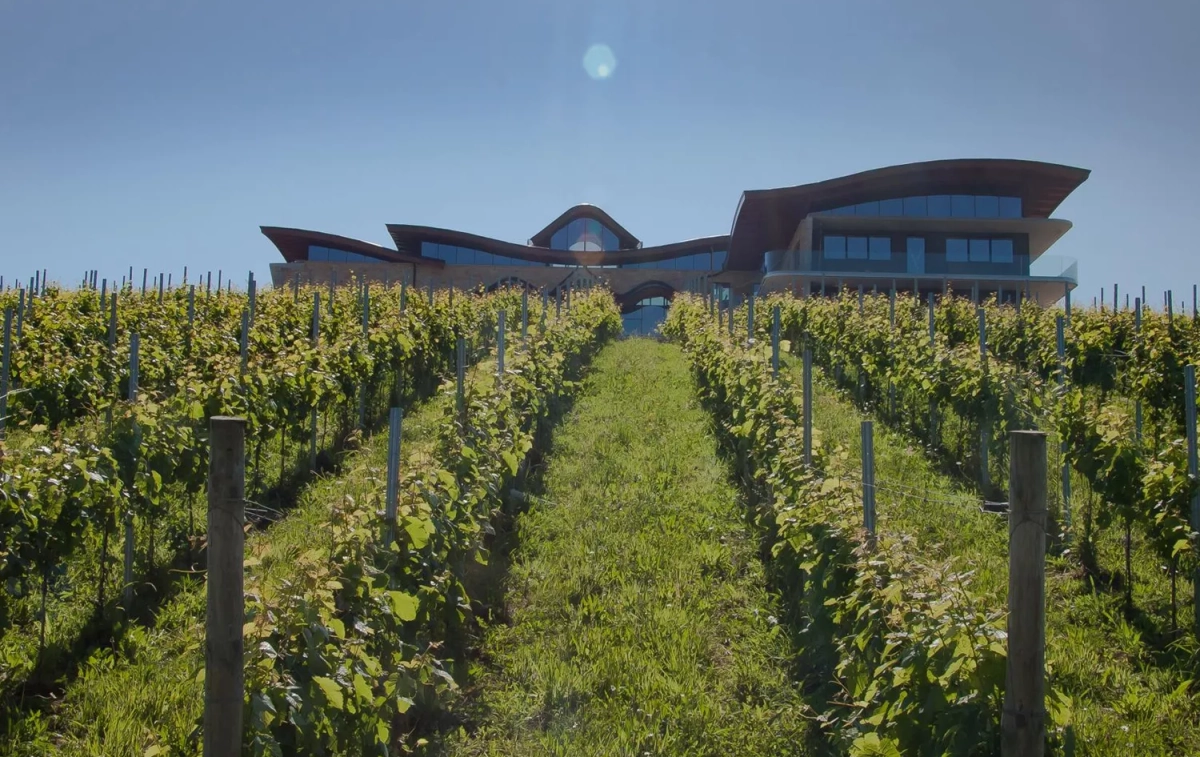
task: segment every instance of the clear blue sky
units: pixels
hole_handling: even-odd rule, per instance
[[[298,226],[389,244],[388,221],[450,227],[521,242],[576,201],[598,203],[648,245],[729,231],[741,190],[799,184],[886,165],[936,158],[1009,156],[1089,167],[1093,175],[1057,212],[1076,226],[1051,252],[1079,257],[1081,291],[1088,301],[1101,287],[1147,285],[1154,304],[1168,285],[1187,297],[1200,274],[1195,240],[1200,168],[1200,5],[1190,0],[1072,0],[805,2],[642,0],[499,2],[171,0],[0,0],[0,271],[7,281],[47,267],[52,278],[75,283],[89,267],[117,279],[129,265],[167,271],[223,269],[268,280],[268,265],[281,259],[258,225]],[[587,48],[609,44],[618,62],[610,78],[594,81],[581,66]]]

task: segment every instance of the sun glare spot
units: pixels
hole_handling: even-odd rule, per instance
[[[589,77],[595,80],[608,79],[616,69],[617,61],[610,47],[604,44],[595,44],[588,48],[582,60],[582,64]]]

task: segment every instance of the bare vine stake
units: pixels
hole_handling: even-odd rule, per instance
[[[428,303],[431,307],[434,303],[434,288],[432,280],[428,286]]]
[[[4,312],[3,331],[3,348],[0,357],[0,440],[5,439],[5,427],[6,423],[12,341],[12,324],[13,316],[12,307],[7,307]]]
[[[362,291],[361,303],[362,319],[362,334],[364,343],[368,343],[369,337],[370,299],[369,290],[364,283]],[[365,382],[360,386],[358,408],[358,425],[360,429],[365,429],[365,424],[366,402],[367,386]]]
[[[521,303],[521,338],[523,343],[527,342],[528,334],[528,290],[523,288]]]
[[[934,292],[928,293],[928,328],[931,351],[936,351],[935,326],[935,305]],[[936,399],[931,396],[929,400],[929,419],[930,441],[932,444],[937,437],[937,406]]]
[[[257,290],[255,278],[252,270],[248,275],[247,289],[248,299],[248,305],[250,324],[254,323],[256,312],[256,290]]]
[[[134,582],[133,570],[134,566],[134,527],[132,510],[127,510],[124,517],[124,586],[123,595],[125,609],[127,613],[132,606]],[[130,335],[130,350],[128,400],[131,404],[136,402],[138,390],[139,366],[139,334],[135,332]],[[135,451],[139,434],[135,426]]]
[[[1008,641],[1004,703],[1002,717],[1002,757],[1041,757],[1044,753],[1045,729],[1045,564],[1047,509],[1046,433],[1033,431],[1013,431],[1010,436],[1010,476],[1008,624]]]
[[[191,285],[189,289],[187,307],[187,315],[188,321],[187,332],[185,338],[185,347],[190,354],[195,312],[195,285]]]
[[[391,407],[389,415],[389,430],[386,499],[385,506],[385,543],[390,544],[395,537],[395,529],[396,525],[400,459],[402,413],[400,407]]]
[[[309,464],[310,470],[316,470],[318,438],[318,413],[317,406],[315,402],[310,412],[310,445]],[[311,333],[311,341],[314,351],[319,347],[321,299],[320,290],[313,291],[313,299]]]
[[[1195,366],[1189,365],[1184,368],[1185,403],[1188,449],[1188,468],[1190,481],[1194,485],[1200,473],[1200,464],[1198,464],[1197,437],[1196,388]],[[1194,624],[1196,632],[1200,635],[1200,565],[1193,574],[1195,603]],[[1193,492],[1190,505],[1190,524],[1193,531],[1200,529],[1200,489]]]
[[[991,432],[991,419],[985,412],[980,424],[980,481],[981,491],[986,498],[990,487],[989,451]],[[983,390],[986,400],[988,371],[986,311],[981,307],[977,309],[980,358],[984,381]]]
[[[1071,303],[1071,292],[1069,284],[1064,284],[1065,296],[1065,316],[1067,325],[1069,326],[1071,321],[1072,308]]]
[[[732,338],[735,332],[734,323],[734,314],[736,307],[736,296],[731,290],[727,307],[728,313],[728,318],[729,336]]]
[[[1071,526],[1071,466],[1066,456],[1067,444],[1065,440],[1060,440],[1061,486],[1063,502],[1063,509],[1064,525],[1069,534]],[[1060,314],[1056,319],[1057,352],[1059,363],[1058,379],[1060,394],[1065,392],[1066,373],[1065,354],[1065,318]]]
[[[541,333],[544,335],[546,330],[546,323],[548,311],[548,292],[544,288],[541,293],[541,305],[540,328]]]
[[[247,370],[248,356],[249,310],[244,309],[242,315],[241,322],[240,345],[240,372],[243,376]]]
[[[102,280],[100,296],[100,309],[102,313],[105,308],[107,297],[107,280],[106,278]]]
[[[465,421],[465,375],[466,353],[466,340],[462,337],[458,337],[456,344],[456,406],[461,420]]]
[[[779,305],[774,305],[772,312],[772,325],[771,329],[772,351],[772,366],[773,378],[778,379],[780,356],[780,329],[781,313]]]
[[[400,290],[400,306],[399,304],[400,313],[404,314],[406,307],[406,296],[407,284],[406,280],[402,280]]]
[[[1113,291],[1113,311],[1114,313],[1118,312],[1119,308],[1119,298],[1118,294],[1119,290],[1119,285],[1114,282]]]
[[[506,310],[500,310],[499,315],[497,337],[497,383],[501,382],[504,374],[505,356],[505,350]]]
[[[164,276],[160,273],[158,277],[158,304],[162,304],[164,296]]]
[[[755,297],[753,293],[750,293],[748,300],[747,331],[747,338],[752,344],[754,341],[754,311]]]
[[[24,313],[26,309],[26,289],[20,288],[18,292],[18,306],[16,316],[16,336],[18,340],[22,337],[23,331],[23,327]]]
[[[803,374],[802,378],[803,388],[803,453],[805,466],[811,469],[812,463],[812,421],[813,417],[812,404],[812,352],[810,347],[806,344],[803,351]]]
[[[244,589],[243,585],[245,482],[245,418],[214,416],[210,422],[210,456],[207,515],[209,540],[208,571],[206,586],[205,691],[203,725],[204,757],[231,757],[241,753],[244,686],[243,657]]]
[[[147,289],[148,269],[144,267],[143,272],[143,277],[141,290],[141,294],[144,298]]]
[[[873,443],[873,420],[862,420],[861,426],[862,493],[864,518],[863,524],[872,542],[876,533],[875,478]]]

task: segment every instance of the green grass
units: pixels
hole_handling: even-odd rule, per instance
[[[1186,690],[1186,668],[1175,655],[1163,653],[1146,640],[1136,617],[1129,620],[1123,612],[1123,595],[1119,589],[1105,590],[1084,579],[1077,559],[1070,555],[1050,557],[1047,567],[1047,666],[1053,685],[1070,696],[1078,754],[1103,756],[1200,754],[1200,705]],[[979,498],[973,488],[941,472],[916,442],[876,422],[875,429],[878,528],[916,534],[928,554],[956,557],[973,570],[973,586],[1001,608],[1007,596],[1007,520],[978,510]],[[860,455],[859,423],[865,417],[822,376],[814,382],[814,428],[824,439],[844,444],[856,462]],[[1152,594],[1159,605],[1167,581],[1144,550],[1137,550],[1134,567],[1142,597]],[[1114,565],[1123,560],[1115,528],[1103,535],[1097,546],[1103,561]],[[1050,471],[1052,489],[1057,481],[1052,460]],[[799,361],[790,362],[799,382]],[[1081,503],[1076,502],[1076,519],[1080,518]]]
[[[183,754],[196,752],[192,732],[203,708],[203,633],[205,589],[202,581],[192,580],[162,607],[151,625],[125,630],[116,649],[105,649],[93,656],[62,698],[10,727],[7,744],[0,745],[0,755],[141,755],[152,745],[173,747]],[[295,558],[326,542],[329,506],[347,496],[362,500],[380,496],[386,471],[387,434],[377,434],[343,461],[341,475],[318,477],[305,489],[295,509],[269,530],[251,535],[247,542],[247,555],[262,561],[247,571],[247,592],[281,586],[291,574]],[[402,466],[422,466],[432,452],[439,424],[443,422],[453,397],[444,393],[406,414],[403,427]]]
[[[752,530],[740,519],[744,508],[731,482],[679,348],[636,338],[608,346],[597,359],[583,395],[553,442],[541,498],[517,520],[517,545],[506,598],[511,625],[494,625],[485,635],[476,683],[462,707],[468,724],[431,750],[454,755],[708,755],[801,754],[809,731],[800,696],[789,680],[790,651],[787,636],[777,625]]]

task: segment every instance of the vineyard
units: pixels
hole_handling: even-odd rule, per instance
[[[1196,512],[1194,377],[1188,367],[1200,360],[1200,321],[1147,309],[1065,311],[966,299],[844,292],[834,297],[753,299],[734,309],[708,296],[678,294],[661,329],[668,343],[615,339],[622,321],[611,294],[599,290],[459,292],[359,283],[336,288],[99,290],[0,292],[5,344],[0,386],[0,673],[2,754],[194,755],[203,737],[210,426],[219,415],[245,418],[244,754],[1000,754],[1009,644],[1009,432],[1028,428],[1048,433],[1045,577],[1046,736],[1050,754],[1200,754]]]

